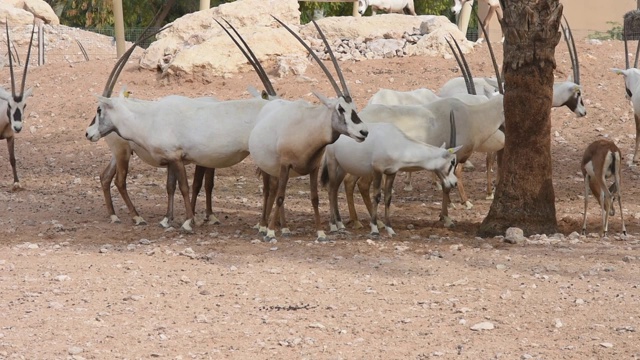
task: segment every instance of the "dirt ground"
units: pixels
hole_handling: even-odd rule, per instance
[[[600,45],[578,42],[588,115],[580,120],[564,107],[552,112],[552,141],[557,214],[562,234],[530,237],[523,245],[508,245],[499,238],[481,239],[474,236],[491,203],[484,199],[485,175],[484,154],[476,154],[471,159],[477,170],[464,172],[465,183],[475,207],[449,210],[457,226],[447,230],[437,221],[441,197],[424,173],[414,176],[414,192],[403,191],[402,182],[397,181],[392,209],[397,237],[372,240],[364,229],[332,236],[329,243],[316,243],[306,177],[291,180],[286,201],[293,235],[271,244],[261,242],[252,226],[258,221],[261,192],[250,157],[239,165],[217,171],[214,208],[223,224],[198,226],[192,235],[159,227],[166,205],[165,170],[150,167],[134,157],[127,186],[134,202],[149,225],[134,226],[114,186],[113,197],[121,223],[110,224],[98,178],[111,157],[106,142],[90,143],[84,136],[115,58],[103,56],[85,63],[79,56],[66,61],[52,53],[46,66],[30,68],[27,86],[35,86],[25,130],[17,135],[16,148],[22,191],[12,192],[7,150],[0,153],[0,359],[429,359],[640,359],[640,193],[635,186],[640,170],[624,161],[622,185],[624,213],[629,237],[620,239],[620,216],[612,217],[609,238],[598,238],[599,210],[591,197],[587,237],[577,235],[582,219],[584,189],[578,167],[585,147],[600,136],[616,139],[627,161],[632,155],[635,136],[632,108],[624,98],[623,80],[608,70],[613,66],[624,66],[622,42],[604,42]],[[453,59],[413,57],[341,64],[359,108],[380,88],[406,90],[421,87],[437,89],[449,78],[457,75]],[[150,99],[172,94],[232,99],[249,97],[245,87],[260,84],[253,72],[210,81],[159,80],[153,72],[136,70],[135,57],[122,73],[116,91],[126,84],[136,97]],[[276,90],[284,97],[314,100],[309,91],[316,88],[331,96],[332,90],[315,65],[302,77],[273,78]],[[485,44],[468,57],[475,75],[492,75]],[[564,81],[571,72],[566,47],[559,45],[557,78]],[[183,202],[176,197],[176,229],[184,215]],[[321,214],[328,222],[328,200],[321,192]],[[357,202],[361,219],[368,220],[363,204]],[[2,85],[8,86],[8,68],[2,70]],[[496,44],[499,57],[503,48]]]

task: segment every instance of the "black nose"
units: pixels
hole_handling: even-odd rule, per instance
[[[366,130],[361,130],[360,133],[362,135],[365,137],[369,136],[368,135],[368,131]]]

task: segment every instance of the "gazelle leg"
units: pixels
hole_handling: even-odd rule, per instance
[[[473,205],[469,200],[464,189],[464,186],[462,180],[462,172],[463,174],[462,164],[457,164],[455,170],[455,174],[457,178],[457,186],[461,199],[461,203],[465,206],[467,210],[472,209]]]
[[[370,214],[370,219],[371,236],[378,236],[379,232],[377,224],[377,210],[381,197],[381,185],[383,173],[374,172],[373,176],[373,180],[374,200],[370,209],[369,208]]]
[[[617,198],[620,210],[621,221],[622,225],[622,231],[624,235],[627,235],[626,229],[624,221],[624,216],[622,207],[621,202],[621,196],[620,189],[619,180],[617,177],[615,180],[616,189],[616,193],[615,193]],[[613,209],[613,204],[612,207]]]
[[[385,200],[385,222],[386,230],[389,236],[392,237],[396,234],[392,228],[390,217],[390,209],[392,197],[393,184],[395,179],[396,173],[392,174],[387,174],[385,181],[385,194],[384,192]]]
[[[185,167],[181,161],[176,163],[170,163],[170,168],[171,166],[173,172],[175,172],[178,180],[178,185],[184,201],[186,212],[186,221],[182,224],[181,229],[188,232],[192,232],[193,230],[192,225],[194,221],[194,213],[191,207],[191,204],[189,196],[189,186],[188,179]]]
[[[603,191],[600,196],[601,215],[602,223],[601,234],[600,232],[601,237],[603,236],[607,236],[607,232],[609,211],[610,211],[608,204],[610,203],[607,198],[605,192]]]
[[[17,173],[15,154],[14,138],[15,137],[11,136],[6,139],[7,141],[7,145],[9,156],[10,164],[12,169],[13,177],[14,181],[12,187],[12,191],[17,191],[22,189],[21,185],[20,185]]]
[[[584,178],[585,189],[584,202],[584,214],[583,218],[582,235],[586,235],[587,214],[587,209],[589,192],[590,188],[589,182],[590,180],[588,175],[585,175]]]
[[[289,168],[286,166],[281,166],[280,173],[278,178],[278,182],[277,193],[275,200],[275,208],[272,212],[270,219],[269,224],[266,235],[264,241],[270,241],[271,239],[275,239],[275,230],[278,214],[280,213],[280,209],[284,206],[284,203],[289,174]]]
[[[358,218],[354,203],[354,192],[355,188],[358,178],[352,175],[347,174],[343,180],[344,184],[349,213],[349,218],[353,229],[359,229],[363,227],[361,223]]]
[[[174,206],[174,197],[176,186],[177,178],[177,174],[174,168],[170,164],[167,168],[167,176],[166,189],[168,198],[167,205],[167,210],[165,216],[159,224],[164,228],[169,228],[173,220]]]
[[[314,216],[317,233],[317,241],[323,242],[327,240],[325,232],[322,229],[322,225],[320,216],[319,211],[318,183],[318,176],[319,168],[315,168],[309,173],[310,179],[310,196],[311,202],[314,212]]]

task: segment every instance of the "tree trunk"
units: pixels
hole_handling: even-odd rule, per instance
[[[505,144],[499,180],[494,200],[487,216],[480,226],[479,236],[503,235],[508,227],[520,227],[526,235],[557,232],[555,197],[552,180],[551,137],[551,110],[555,65],[554,51],[562,36],[558,30],[562,13],[562,6],[558,0],[504,0],[504,17],[501,23],[505,35],[503,68],[505,77],[506,91],[504,97],[505,131]]]
[[[176,0],[167,0],[169,1],[165,1],[161,8],[161,9],[156,16],[154,20],[154,27],[161,27],[169,13],[174,4],[175,4]]]

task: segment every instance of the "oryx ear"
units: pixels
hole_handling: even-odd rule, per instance
[[[452,148],[447,149],[448,152],[452,154],[454,154],[461,149],[464,145],[462,145]]]
[[[23,95],[23,99],[25,99],[31,96],[32,96],[33,92],[33,88],[31,87],[25,90]]]
[[[97,98],[100,106],[109,107],[111,107],[112,103],[112,98],[106,97],[104,97],[100,95],[96,95]]]
[[[566,81],[569,82],[574,82],[573,79],[573,75],[571,74],[569,75],[568,76]]]
[[[442,149],[446,148],[446,142],[445,142],[439,147],[442,148],[444,148]]]
[[[0,87],[0,99],[5,100],[3,101],[8,101],[11,97],[12,96],[11,93],[7,92],[4,88]]]
[[[261,93],[254,87],[250,85],[250,86],[247,87],[247,90],[251,96],[255,98],[259,98],[262,97]]]
[[[326,106],[332,108],[333,106],[329,98],[326,97],[320,93],[314,90],[312,92],[314,96],[315,96]]]
[[[119,97],[129,97],[129,93],[130,94],[127,90],[126,84],[125,86],[123,86],[119,94]]]
[[[575,85],[573,88],[573,92],[576,93],[580,92],[581,90],[581,86],[579,85]]]
[[[497,89],[499,88],[497,79],[492,78],[488,77],[484,77],[484,79],[487,84],[495,89]]]

